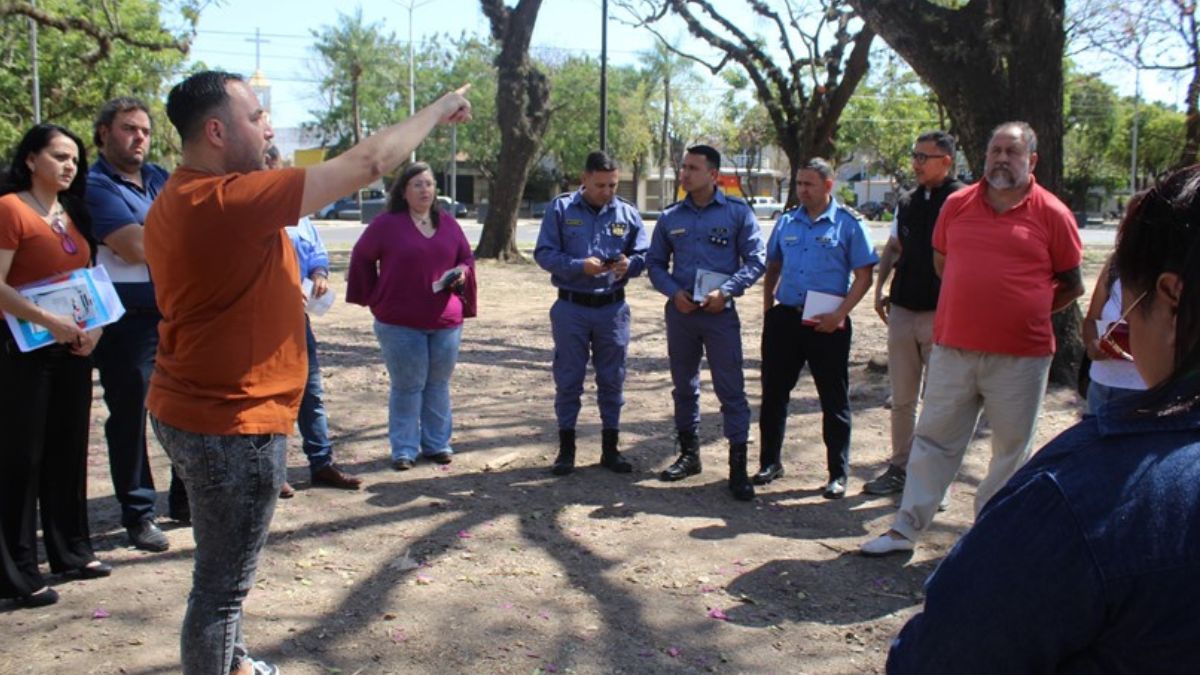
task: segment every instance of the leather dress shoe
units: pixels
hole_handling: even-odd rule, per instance
[[[847,479],[845,477],[836,479],[830,481],[826,487],[822,496],[826,499],[840,499],[845,496]]]
[[[110,564],[96,560],[75,571],[82,579],[94,579],[108,577],[112,574],[113,568]]]
[[[661,472],[659,477],[661,481],[670,482],[681,480],[687,477],[701,473],[702,469],[702,465],[698,454],[690,453],[685,453],[680,455],[676,461],[666,469]]]
[[[59,594],[52,588],[46,587],[46,588],[28,595],[24,595],[17,598],[16,601],[19,606],[27,608],[34,608],[48,606],[57,603],[59,599]]]
[[[415,465],[415,460],[408,458],[400,458],[392,461],[392,468],[397,471],[406,471],[412,469]]]
[[[453,459],[453,452],[441,452],[426,456],[428,460],[440,465],[447,465],[452,463]]]
[[[328,487],[347,490],[357,490],[361,487],[362,479],[344,472],[334,465],[330,464],[316,471],[311,474],[311,482],[314,487]]]
[[[280,488],[278,496],[281,499],[292,499],[295,495],[295,489],[291,486],[289,482],[285,481]]]
[[[152,552],[163,552],[169,550],[169,540],[152,519],[147,518],[132,526],[126,528],[131,543],[135,548]]]
[[[761,468],[753,477],[752,480],[755,485],[764,485],[769,483],[776,479],[784,476],[785,472],[781,463],[773,463]]]

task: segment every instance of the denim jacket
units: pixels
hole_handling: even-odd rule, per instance
[[[1167,415],[1144,411],[1156,393],[1152,390],[1117,401],[1063,433],[1043,449],[984,507],[978,520],[926,582],[925,610],[908,622],[891,646],[887,673],[1021,673],[1200,673],[1200,404]],[[1200,388],[1194,376],[1167,389],[1168,396],[1196,395]]]

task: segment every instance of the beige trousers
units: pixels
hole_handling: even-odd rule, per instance
[[[929,362],[933,341],[933,327],[935,311],[915,312],[892,304],[888,317],[888,370],[892,396],[891,425],[892,453],[890,463],[899,469],[906,470],[912,444],[924,374]]]
[[[987,502],[1028,459],[1045,390],[1051,357],[1021,357],[956,349],[935,345],[931,354],[925,398],[915,432],[901,504],[892,528],[914,542],[930,524],[945,493],[960,468],[981,412],[986,413],[992,430],[992,456],[986,476],[978,488],[975,499],[976,516]]]

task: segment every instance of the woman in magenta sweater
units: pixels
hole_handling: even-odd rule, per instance
[[[441,464],[450,463],[453,452],[450,443],[452,424],[449,381],[457,360],[463,318],[475,316],[475,267],[470,245],[455,218],[437,209],[435,183],[429,165],[415,162],[403,171],[389,192],[388,211],[373,219],[353,248],[349,268],[347,302],[368,306],[375,318],[374,328],[390,376],[389,425],[392,465],[395,470],[409,470],[421,455]],[[456,274],[445,287],[434,290],[448,273]]]

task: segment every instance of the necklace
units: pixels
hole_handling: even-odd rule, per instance
[[[412,216],[414,221],[418,227],[429,228],[432,224],[429,215],[420,216],[413,214]]]
[[[32,190],[27,190],[29,195],[41,210],[45,212],[45,217],[49,218],[54,215],[51,208],[47,208],[34,193]],[[58,203],[56,199],[53,206],[57,207]]]

